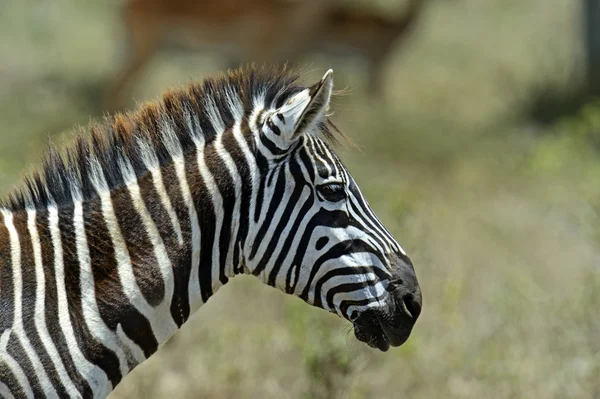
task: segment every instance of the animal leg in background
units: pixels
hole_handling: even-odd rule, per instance
[[[125,62],[121,66],[116,78],[111,85],[107,93],[105,101],[105,109],[112,111],[116,110],[124,106],[126,102],[125,97],[130,85],[144,66],[156,52],[163,33],[162,25],[153,15],[143,12],[135,12],[131,7],[127,7],[124,11],[124,26],[127,31]]]

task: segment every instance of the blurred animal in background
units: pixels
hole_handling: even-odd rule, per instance
[[[314,35],[322,17],[330,4],[322,0],[281,1],[276,0],[126,0],[123,10],[123,22],[127,36],[126,43],[128,47],[126,60],[109,90],[106,104],[108,109],[117,109],[123,106],[127,89],[140,71],[157,51],[161,44],[167,44],[175,40],[178,45],[183,43],[206,50],[217,50],[224,59],[229,59],[228,66],[238,65],[242,60],[275,63],[292,55],[284,53],[290,48],[285,45],[293,41],[298,48],[302,42],[297,38],[302,37],[305,43],[308,35]]]
[[[382,89],[382,82],[383,68],[389,55],[399,43],[408,37],[422,10],[425,0],[411,0],[400,17],[389,19],[370,13],[336,7],[331,9],[322,26],[319,39],[313,43],[313,51],[335,56],[345,56],[361,58],[366,62],[368,73],[368,83],[367,88],[370,94],[380,94]]]
[[[337,1],[321,0],[148,0],[127,0],[123,9],[123,22],[126,33],[127,56],[106,95],[105,107],[110,110],[122,108],[126,101],[127,92],[139,73],[161,46],[183,45],[208,51],[216,51],[223,61],[223,67],[235,67],[245,62],[298,64],[311,54],[319,53],[329,56],[359,58],[365,60],[369,74],[368,89],[371,94],[379,94],[381,87],[380,78],[386,58],[398,40],[406,37],[420,14],[425,0],[411,0],[400,16],[392,20],[364,11],[351,9]]]

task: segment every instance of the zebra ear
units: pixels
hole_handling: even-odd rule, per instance
[[[277,131],[284,139],[293,140],[299,135],[310,131],[316,124],[322,120],[329,106],[333,85],[333,72],[330,68],[319,82],[289,98],[288,101],[269,117],[268,125],[272,130]]]

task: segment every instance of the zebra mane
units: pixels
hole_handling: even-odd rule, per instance
[[[45,156],[41,169],[26,175],[20,188],[13,191],[4,201],[0,201],[0,208],[16,211],[28,208],[44,209],[51,205],[71,204],[75,195],[83,200],[97,197],[92,181],[99,170],[103,173],[106,184],[110,190],[123,185],[124,179],[122,167],[123,161],[131,165],[136,175],[140,176],[148,171],[148,146],[152,146],[151,163],[160,165],[172,159],[173,144],[183,152],[195,145],[194,140],[201,136],[208,145],[223,130],[233,126],[236,116],[246,118],[257,98],[264,99],[265,107],[279,107],[290,96],[304,89],[298,82],[299,75],[288,68],[271,68],[251,66],[230,71],[181,88],[165,92],[161,99],[143,105],[135,111],[104,118],[101,123],[91,122],[87,128],[79,129],[77,135],[63,156],[51,145]],[[323,125],[322,131],[327,138],[333,139],[331,132]]]

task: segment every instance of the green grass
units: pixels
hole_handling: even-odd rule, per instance
[[[595,397],[600,395],[600,317],[600,275],[599,262],[600,163],[595,145],[597,120],[594,110],[544,129],[522,119],[532,92],[543,82],[566,85],[581,63],[576,6],[574,0],[438,0],[431,3],[412,42],[397,52],[388,66],[385,98],[379,102],[363,98],[360,67],[334,62],[338,87],[351,86],[352,95],[335,99],[335,121],[362,149],[339,149],[373,208],[412,257],[424,294],[424,309],[411,338],[403,347],[381,354],[356,341],[348,323],[246,277],[239,277],[210,300],[173,339],[119,387],[112,398],[148,397],[163,398],[453,398],[532,398]],[[39,2],[12,2],[0,11],[0,53],[7,56],[0,65],[0,192],[8,192],[24,170],[37,164],[48,137],[60,143],[69,137],[69,128],[99,114],[99,91],[114,67],[119,48],[114,3],[62,0]],[[200,78],[213,70],[214,61],[197,55],[162,55],[155,60],[133,93],[138,100],[156,97],[163,88]],[[312,62],[310,76],[317,77],[331,62],[320,57]],[[392,0],[377,2],[384,8],[394,4]]]

